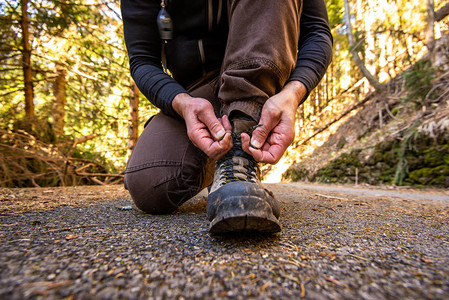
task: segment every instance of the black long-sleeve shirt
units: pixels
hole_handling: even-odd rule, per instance
[[[172,107],[173,98],[178,94],[187,91],[182,85],[163,71],[161,56],[161,41],[156,21],[160,8],[160,0],[122,0],[121,6],[124,28],[124,35],[129,57],[131,74],[141,92],[157,107],[165,113],[173,116],[177,116]],[[296,67],[289,80],[297,80],[304,84],[308,92],[314,89],[324,75],[332,57],[332,37],[329,27],[327,12],[324,0],[303,0],[303,8],[300,20],[300,34]]]

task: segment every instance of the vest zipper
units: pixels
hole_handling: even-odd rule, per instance
[[[203,43],[202,39],[199,39],[198,42],[198,46],[200,57],[202,63],[203,75],[203,77],[206,73],[205,65],[206,61],[204,49]]]
[[[212,31],[213,19],[213,5],[212,0],[208,0],[208,31],[210,32]]]
[[[218,10],[217,15],[217,21],[216,23],[218,26],[221,20],[222,11],[223,7],[223,0],[219,0]]]

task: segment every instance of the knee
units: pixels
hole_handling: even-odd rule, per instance
[[[168,214],[173,212],[183,203],[193,196],[192,192],[181,188],[177,178],[170,178],[162,182],[155,182],[151,179],[157,177],[148,172],[135,172],[131,173],[125,174],[125,185],[129,192],[136,206],[144,212],[151,214]]]

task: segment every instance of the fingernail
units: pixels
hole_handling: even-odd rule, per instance
[[[221,129],[217,134],[218,138],[219,136],[218,140],[220,141],[225,137],[226,133],[227,132],[223,129]]]
[[[255,141],[250,141],[250,147],[254,148],[255,149],[260,149],[261,145],[262,146],[257,140]]]

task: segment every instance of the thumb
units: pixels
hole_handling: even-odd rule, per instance
[[[215,140],[220,140],[224,137],[226,133],[225,129],[221,123],[215,115],[215,114],[211,106],[211,109],[204,110],[198,115],[198,119],[206,126],[211,134]]]
[[[261,118],[259,124],[260,126],[256,128],[253,132],[251,137],[250,146],[257,149],[261,148],[262,146],[265,142],[269,134],[272,130],[274,128],[275,128],[279,121],[279,116],[276,114],[270,114],[263,110],[262,111]]]

